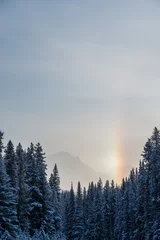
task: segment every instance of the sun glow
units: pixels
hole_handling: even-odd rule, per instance
[[[117,135],[115,147],[116,157],[115,162],[116,160],[116,170],[115,168],[116,175],[116,179],[117,183],[121,183],[122,179],[124,176],[124,156],[123,147],[122,140],[120,136],[121,135]]]
[[[115,131],[114,136],[112,133],[112,140],[111,140],[109,148],[108,153],[105,159],[105,163],[107,170],[113,173],[113,181],[114,179],[116,183],[119,184],[121,183],[122,179],[124,176],[124,155],[123,146],[123,142],[120,136],[121,136],[119,131]]]

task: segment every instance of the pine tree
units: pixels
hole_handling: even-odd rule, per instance
[[[76,201],[75,218],[74,227],[74,239],[77,240],[81,240],[83,235],[84,230],[83,213],[83,206],[82,191],[80,182],[78,182],[78,186],[77,190]]]
[[[35,233],[37,229],[40,229],[42,222],[41,216],[42,206],[42,202],[41,204],[42,199],[42,195],[39,188],[39,176],[37,164],[34,155],[34,148],[32,144],[31,145],[29,149],[28,147],[27,156],[27,162],[28,160],[27,167],[27,182],[29,187],[30,205],[30,213],[29,217],[30,225],[30,233],[32,237]]]
[[[115,208],[115,212],[114,229],[114,240],[121,240],[122,238],[122,234],[123,228],[122,224],[123,220],[123,211],[122,207],[123,205],[123,201],[122,194],[123,196],[122,189],[120,187],[116,186],[116,190],[115,188],[116,194]],[[110,236],[110,234],[108,231],[106,235],[105,233],[105,236]],[[109,229],[109,226],[107,225],[108,226],[107,229]]]
[[[154,224],[154,221],[152,217],[152,209],[154,209],[152,203],[152,193],[151,195],[152,189],[152,172],[154,167],[152,163],[152,157],[153,147],[152,143],[150,139],[149,138],[145,145],[144,150],[142,154],[144,164],[145,172],[146,172],[145,177],[145,181],[146,191],[144,196],[145,198],[144,206],[145,210],[145,222],[144,229],[146,237],[146,239],[150,239],[154,237],[153,236],[151,232],[151,228]]]
[[[35,147],[35,149],[33,153],[33,148],[29,150],[32,152],[30,153],[32,160],[30,180],[30,187],[31,203],[30,222],[30,231],[31,235],[32,235],[43,226],[45,232],[48,232],[49,234],[53,234],[55,230],[54,227],[54,218],[53,220],[54,211],[51,199],[51,191],[47,182],[46,177],[46,165],[43,150],[40,144],[38,143]]]
[[[30,147],[28,147],[25,158],[26,158],[26,177],[28,185],[30,186],[32,185],[31,181],[32,182],[31,174],[33,169],[32,170],[32,166],[35,160],[34,144],[32,143],[31,142]]]
[[[137,199],[136,203],[137,207],[136,222],[137,230],[136,237],[142,239],[146,238],[145,237],[144,226],[145,218],[145,212],[144,205],[145,199],[144,195],[145,191],[145,173],[144,162],[142,161],[140,161],[139,168],[139,175],[138,179]]]
[[[51,176],[49,180],[50,185],[52,189],[54,189],[58,202],[60,202],[60,179],[58,170],[57,165],[56,163],[53,170],[53,173],[52,171]]]
[[[4,160],[6,168],[6,171],[9,176],[11,180],[11,184],[13,188],[14,187],[17,192],[17,165],[15,153],[14,148],[14,146],[11,140],[10,139],[5,150]]]
[[[30,199],[28,195],[29,189],[26,178],[26,167],[25,158],[26,156],[21,144],[19,143],[16,149],[16,157],[18,168],[18,197],[17,212],[18,220],[22,231],[26,231],[26,233],[29,229],[29,212],[30,208],[29,207],[29,203]]]
[[[55,211],[54,216],[54,222],[56,223],[54,223],[56,231],[62,231],[62,221],[61,210],[60,193],[60,180],[57,166],[56,163],[53,170],[53,174],[52,172],[49,180],[49,183],[51,188],[52,194],[52,200]]]
[[[86,189],[84,186],[83,195],[83,219],[84,233],[83,235],[85,235],[87,228],[87,222],[88,214],[87,199],[87,194]]]
[[[152,138],[151,136],[152,143],[154,147],[152,155],[152,160],[154,164],[153,173],[153,181],[155,190],[152,193],[154,197],[155,205],[155,219],[154,230],[156,230],[160,229],[160,170],[159,172],[160,166],[160,131],[155,127],[153,131]]]
[[[62,208],[61,207],[62,221],[63,219],[62,224],[62,234],[63,232],[66,236],[67,232],[67,223],[69,207],[69,191],[62,191],[61,194],[61,198],[60,198],[61,200],[61,204]]]
[[[3,136],[4,134],[1,130],[0,133],[0,160],[2,159],[3,147],[4,149],[3,144]]]
[[[63,223],[62,222],[63,226],[63,232],[67,238],[68,232],[68,224],[69,208],[70,196],[70,192],[68,191],[64,191],[63,193],[62,191],[61,198],[61,203],[63,203],[62,207],[62,211]]]
[[[129,238],[132,239],[134,234],[133,234],[136,230],[136,225],[132,223],[134,222],[135,224],[136,220],[136,208],[135,204],[137,197],[137,181],[135,171],[133,168],[130,172],[130,175],[128,179],[128,198],[129,204],[128,208],[129,220]]]
[[[123,226],[122,239],[124,240],[128,240],[130,236],[130,222],[129,207],[129,186],[128,179],[124,180],[126,181],[123,180],[123,183],[124,187],[123,185],[124,190],[123,195]]]
[[[95,208],[94,212],[95,216],[95,222],[94,231],[95,231],[94,235],[95,240],[103,239],[104,235],[103,234],[103,222],[102,217],[103,219],[102,210],[102,182],[100,178],[99,181],[98,180],[95,196],[95,200],[94,202]]]
[[[103,196],[103,222],[104,234],[105,238],[107,236],[109,236],[110,232],[110,211],[109,200],[109,196],[110,190],[109,181],[106,181],[106,183],[104,187]]]
[[[74,232],[75,216],[75,196],[73,188],[73,184],[71,184],[71,187],[69,199],[68,211],[67,220],[67,229],[66,236],[67,240],[74,240]]]
[[[112,179],[111,183],[110,196],[109,202],[110,208],[110,235],[111,239],[114,239],[114,232],[115,216],[115,205],[116,201],[115,188],[114,182]]]
[[[94,207],[95,191],[95,187],[93,182],[90,183],[92,184],[89,184],[87,196],[87,200],[88,216],[86,229],[85,238],[89,240],[90,240],[94,239],[95,235],[95,218],[94,213],[93,215],[95,209]]]
[[[4,234],[8,236],[9,238],[7,239],[11,239],[12,237],[16,238],[17,235],[19,230],[17,217],[16,206],[16,201],[15,194],[13,191],[13,189],[10,183],[10,180],[6,172],[6,170],[3,161],[0,161],[0,237],[2,240],[2,236],[5,237]]]

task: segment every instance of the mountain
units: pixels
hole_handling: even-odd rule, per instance
[[[71,155],[67,152],[60,152],[47,157],[46,160],[48,168],[47,173],[49,178],[55,164],[56,163],[58,167],[61,183],[61,188],[64,189],[69,189],[72,181],[75,187],[77,186],[77,182],[80,181],[83,187],[88,185],[88,183],[92,181],[97,182],[100,176],[104,182],[105,181],[107,180],[107,176],[103,173],[99,173],[94,170],[89,166],[80,160],[79,157],[75,157]]]

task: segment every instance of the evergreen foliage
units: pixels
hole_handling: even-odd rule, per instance
[[[1,130],[0,133],[0,159],[2,159],[3,147],[4,149],[3,144],[3,136],[4,134]]]
[[[53,172],[51,174],[49,181],[51,187],[54,192],[54,194],[56,194],[57,201],[60,202],[60,179],[58,170],[57,165],[56,163],[53,170]]]
[[[20,226],[22,231],[28,231],[29,227],[29,203],[30,199],[28,195],[29,189],[26,178],[26,161],[25,163],[26,158],[25,158],[26,156],[21,144],[19,143],[16,149],[16,157],[18,169],[18,196],[17,211],[17,215],[19,223]]]
[[[25,151],[20,143],[18,145],[14,151],[14,146],[11,140],[8,143],[3,154],[3,133],[0,131],[0,157],[1,155],[0,164],[0,239],[12,240],[13,239],[44,239],[48,240],[57,239],[66,239],[60,228],[56,228],[55,221],[55,206],[52,191],[46,177],[46,170],[45,155],[39,142],[35,146],[32,142],[29,148]],[[63,221],[60,215],[61,211],[59,209],[59,222]]]
[[[4,164],[2,160],[0,160],[0,238],[5,239],[8,235],[9,240],[10,239],[13,237],[15,237],[19,230],[17,217],[16,206],[16,198],[14,190],[11,185],[10,182],[9,176],[7,175],[6,170]]]
[[[75,216],[74,229],[74,238],[75,240],[79,240],[82,239],[84,229],[83,214],[83,204],[82,191],[80,182],[78,182],[78,186],[77,190],[76,201]]]
[[[66,236],[67,240],[74,240],[74,236],[75,232],[74,233],[75,221],[75,194],[73,188],[73,184],[71,184],[71,188],[69,196],[69,200],[67,213],[66,220],[67,220],[66,223],[67,224],[66,231]]]
[[[60,196],[60,179],[58,169],[56,163],[53,170],[53,172],[51,174],[49,181],[50,189],[51,187],[52,199],[52,203],[55,210],[54,215],[54,223],[55,227],[58,231],[62,231],[62,224],[61,209],[62,205],[61,207]]]
[[[46,167],[45,156],[42,146],[38,142],[35,146],[32,142],[26,152],[20,143],[18,145],[15,150],[12,142],[10,139],[3,153],[3,134],[0,130],[0,239],[8,240],[17,239],[32,240],[101,240],[153,240],[160,239],[160,133],[158,129],[154,128],[152,135],[146,142],[139,165],[139,169],[131,169],[128,177],[122,180],[122,184],[118,186],[113,182],[106,181],[104,188],[101,179],[95,184],[91,182],[88,187],[82,191],[81,183],[78,182],[76,195],[72,183],[70,191],[60,191],[60,179],[56,163],[48,182],[46,176]]]
[[[13,188],[15,188],[16,191],[17,189],[17,166],[16,157],[14,149],[14,146],[11,140],[10,139],[5,150],[4,160],[6,168],[6,171],[9,176],[11,180],[11,184]]]

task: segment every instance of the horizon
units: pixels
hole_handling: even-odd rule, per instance
[[[77,190],[76,189],[78,182],[81,182],[81,187],[83,188],[87,188],[88,184],[92,182],[96,184],[101,178],[102,182],[102,186],[108,181],[110,185],[112,181],[114,182],[115,186],[122,186],[123,180],[127,179],[130,175],[132,170],[134,170],[134,172],[139,171],[140,163],[140,161],[137,162],[137,167],[127,168],[126,175],[121,176],[117,170],[117,174],[118,174],[117,178],[112,178],[112,172],[107,172],[99,171],[95,169],[90,165],[78,157],[80,156],[75,156],[72,154],[68,152],[64,151],[57,152],[50,155],[47,155],[44,150],[42,145],[42,148],[44,152],[44,158],[46,165],[46,174],[48,181],[50,178],[52,173],[55,166],[56,165],[57,166],[60,179],[60,185],[62,192],[63,190],[65,191],[70,189],[71,185],[72,185],[74,190]],[[5,150],[9,141],[3,141],[7,143],[5,145],[4,143],[4,148],[2,153],[3,159],[5,155]],[[29,146],[25,148],[24,149],[22,145],[22,147],[25,152],[29,151],[27,150]],[[19,143],[21,144],[20,142],[15,145],[13,144],[15,150]],[[37,143],[33,143],[31,140],[31,142],[35,147]],[[153,132],[158,128],[156,128],[156,126],[153,130]],[[147,142],[150,138],[149,136]],[[144,143],[144,147],[145,145],[147,143]],[[142,153],[141,151],[141,157],[142,155],[143,151]],[[119,170],[120,168],[122,166],[119,166]],[[118,163],[121,165],[121,162]],[[4,134],[2,130],[1,132]]]

